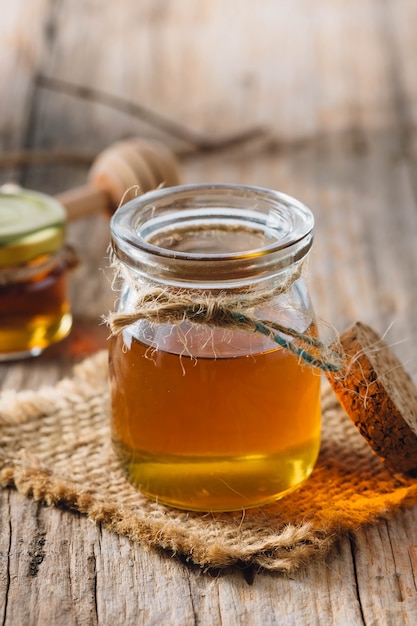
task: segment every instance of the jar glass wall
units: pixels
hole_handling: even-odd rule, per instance
[[[111,317],[110,379],[112,406],[111,428],[114,448],[131,481],[149,496],[176,507],[204,511],[236,510],[266,504],[288,493],[301,484],[312,471],[320,446],[320,373],[305,361],[302,339],[316,336],[316,321],[300,268],[313,242],[313,216],[307,207],[283,194],[261,188],[227,185],[192,185],[151,192],[121,207],[111,219],[112,243],[117,276],[122,282],[117,310]]]

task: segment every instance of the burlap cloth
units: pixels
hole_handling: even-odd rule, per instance
[[[142,496],[125,479],[112,452],[109,434],[109,403],[107,385],[107,352],[101,352],[85,361],[75,369],[73,377],[37,391],[5,392],[0,396],[0,480],[4,487],[15,486],[18,491],[50,505],[63,505],[87,515],[92,520],[133,540],[174,552],[205,568],[229,566],[235,564],[252,564],[271,570],[291,572],[312,559],[326,555],[337,538],[402,506],[417,501],[417,481],[390,475],[359,434],[329,389],[323,391],[323,429],[321,453],[313,474],[299,490],[274,504],[240,513],[218,514],[189,513],[164,507]]]

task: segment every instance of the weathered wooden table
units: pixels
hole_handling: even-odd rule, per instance
[[[183,182],[237,182],[277,188],[299,198],[312,208],[316,217],[316,240],[309,267],[309,282],[317,313],[341,330],[359,318],[384,334],[417,381],[417,78],[417,4],[412,0],[332,0],[279,2],[158,0],[81,1],[3,0],[0,23],[0,138],[1,160],[0,182],[12,181],[53,194],[86,181],[89,157],[116,140],[131,136],[160,137],[180,151],[201,148],[182,161]],[[291,624],[298,625],[415,624],[417,620],[417,506],[343,538],[324,563],[312,563],[292,578],[259,572],[250,585],[239,570],[211,576],[168,556],[131,543],[68,511],[43,507],[9,489],[0,493],[0,621],[9,626],[91,624]],[[36,360],[0,365],[1,388],[34,388],[54,382],[71,371],[73,364],[105,345],[105,330],[98,325],[100,315],[111,309],[114,297],[105,274],[108,220],[102,214],[71,224],[68,236],[80,252],[81,264],[72,277],[71,288],[75,325],[71,339]],[[237,147],[208,152],[206,138],[219,139],[262,127],[264,135]],[[26,149],[37,157],[28,161]]]

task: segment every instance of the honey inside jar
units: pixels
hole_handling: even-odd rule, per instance
[[[119,336],[112,339],[110,363],[112,399],[112,429],[114,446],[129,477],[144,493],[164,503],[187,509],[212,511],[242,509],[267,503],[290,492],[308,477],[317,458],[320,442],[320,375],[312,368],[300,365],[298,358],[284,349],[278,348],[257,352],[262,342],[251,339],[250,354],[247,337],[240,337],[240,351],[233,351],[226,337],[222,342],[202,328],[194,331],[189,329],[187,342],[202,345],[216,339],[216,357],[194,356],[169,351],[169,347],[178,349],[178,339],[171,333],[157,350],[132,337]]]
[[[111,331],[110,356],[111,424],[113,446],[128,477],[143,493],[167,505],[198,511],[221,511],[240,510],[265,504],[289,494],[310,475],[318,455],[320,440],[320,375],[304,351],[295,344],[315,346],[316,322],[300,267],[312,244],[313,219],[307,207],[283,194],[258,188],[228,185],[190,185],[151,192],[119,208],[110,221],[116,278],[121,280],[117,310],[108,318]]]
[[[0,286],[0,360],[2,352],[9,358],[13,355],[35,354],[54,343],[66,337],[71,329],[72,319],[67,293],[67,270],[74,262],[70,251],[66,251],[58,255],[52,260],[43,257],[31,263],[21,280],[12,280]]]

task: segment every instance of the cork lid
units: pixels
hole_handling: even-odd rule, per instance
[[[23,189],[16,185],[9,184],[0,187],[0,267],[8,267],[25,263],[39,256],[52,253],[61,248],[64,244],[66,215],[65,211],[61,204],[49,195],[29,190]]]
[[[359,322],[346,329],[340,337],[341,344],[346,360],[342,371],[326,374],[341,404],[350,418],[376,454],[391,471],[417,477],[417,388],[397,357],[379,335],[368,326]]]

